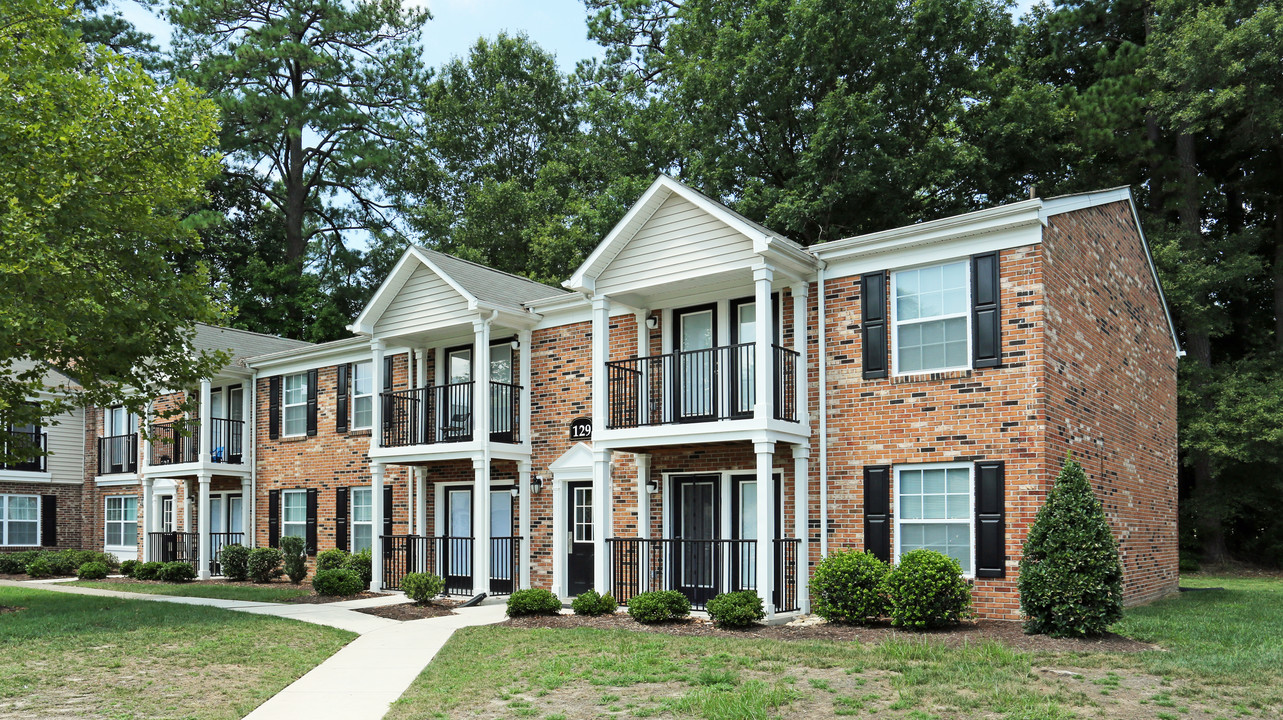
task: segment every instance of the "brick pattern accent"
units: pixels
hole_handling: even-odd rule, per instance
[[[85,530],[85,514],[82,507],[82,486],[65,483],[28,483],[5,481],[0,481],[0,494],[15,494],[45,496],[52,495],[56,497],[56,512],[57,522],[56,535],[57,545],[44,549],[81,549]],[[0,546],[0,552],[12,552],[35,549],[27,546]],[[101,541],[96,548],[101,549]]]

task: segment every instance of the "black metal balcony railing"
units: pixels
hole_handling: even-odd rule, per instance
[[[683,593],[696,609],[704,609],[708,601],[720,593],[757,589],[757,540],[612,538],[607,540],[611,574],[609,586],[615,599],[625,605],[638,593],[656,590],[676,590]],[[773,601],[778,612],[798,610],[798,539],[787,538],[773,541],[774,577]]]
[[[132,433],[120,435],[98,437],[98,470],[99,474],[133,473],[137,471],[138,460],[137,435]]]
[[[151,436],[149,444],[149,464],[158,466],[175,464],[194,463],[199,459],[199,440],[200,422],[194,419],[182,419],[169,422],[151,424]]]
[[[470,537],[399,535],[385,535],[381,537],[383,551],[383,588],[388,589],[400,589],[403,578],[408,572],[432,572],[445,580],[445,593],[449,595],[470,595],[474,592],[473,573],[474,538]],[[489,593],[497,595],[509,594],[519,587],[520,537],[497,537],[490,539],[490,574]]]
[[[25,472],[45,472],[47,467],[46,461],[47,437],[43,431],[27,431],[5,430],[0,432],[1,457],[7,457],[8,461],[0,461],[0,469]]]
[[[195,567],[198,551],[199,535],[194,532],[186,532],[169,531],[165,532],[147,532],[149,556],[155,561],[164,562],[178,561],[190,563]]]
[[[753,415],[756,396],[756,365],[755,342],[734,345],[607,362],[607,425],[610,429],[747,418]],[[796,422],[797,352],[772,345],[774,418]]]
[[[245,421],[219,418],[212,418],[210,427],[211,437],[210,461],[214,463],[241,464],[244,458],[243,450]]]
[[[209,566],[211,575],[223,575],[221,564],[221,553],[226,546],[236,544],[243,544],[244,532],[210,532],[210,553]]]
[[[382,447],[398,447],[472,441],[474,433],[474,382],[464,382],[445,385],[381,393],[383,410]],[[520,443],[519,424],[521,387],[515,384],[490,381],[489,386],[490,408],[490,439],[495,442]]]

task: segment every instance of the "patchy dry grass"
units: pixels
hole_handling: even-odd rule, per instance
[[[115,579],[108,581],[77,581],[62,583],[66,585],[126,592],[266,602],[289,602],[312,594],[311,585],[298,586],[282,583],[259,585],[213,581],[181,583],[167,583],[132,581]]]
[[[286,620],[195,606],[68,594],[27,588],[0,587],[0,604],[25,608],[0,619],[0,718],[65,717],[88,718],[239,718],[345,645],[355,635],[344,631]]]

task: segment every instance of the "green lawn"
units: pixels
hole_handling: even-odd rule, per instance
[[[177,584],[157,584],[138,582],[119,582],[75,581],[62,584],[67,585],[128,592],[252,601],[271,602],[286,602],[296,598],[312,594],[310,586],[296,587],[292,585],[275,584],[263,585],[236,585],[217,583],[194,582]]]
[[[0,717],[204,718],[240,718],[356,637],[354,633],[293,621],[203,607],[68,594],[29,588],[0,587],[0,605],[25,607],[20,611],[0,614]]]
[[[746,720],[797,717],[872,716],[879,718],[1001,718],[1010,720],[1071,718],[1152,718],[1159,720],[1281,717],[1283,705],[1283,582],[1200,578],[1185,584],[1225,586],[1226,591],[1187,593],[1129,613],[1117,630],[1163,646],[1165,650],[1130,654],[1029,654],[990,642],[952,649],[922,641],[890,641],[879,645],[827,642],[791,642],[591,630],[525,630],[497,627],[468,628],[457,633],[388,714],[389,719],[478,717],[493,718],[705,718],[709,720]]]

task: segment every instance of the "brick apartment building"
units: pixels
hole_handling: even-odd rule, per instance
[[[419,247],[409,248],[342,341],[313,345],[206,327],[203,342],[232,349],[238,359],[201,389],[200,418],[171,418],[172,399],[156,399],[150,447],[137,447],[132,475],[109,455],[132,433],[131,419],[88,410],[83,544],[126,554],[193,559],[202,575],[217,574],[216,549],[227,542],[266,545],[289,533],[305,538],[309,554],[331,547],[374,550],[374,589],[394,589],[407,570],[437,571],[454,594],[507,593],[518,587],[546,587],[566,598],[593,587],[625,601],[647,589],[679,589],[700,606],[719,591],[756,589],[772,613],[808,612],[807,577],[817,561],[832,550],[861,547],[892,561],[910,549],[926,546],[956,557],[975,584],[975,605],[985,617],[1017,618],[1016,574],[1027,529],[1068,452],[1084,463],[1122,548],[1127,603],[1144,602],[1176,590],[1176,338],[1128,189],[1033,200],[804,248],[669,178],[660,176],[561,289],[535,283]],[[127,548],[119,518],[128,501],[131,496],[137,542]]]

